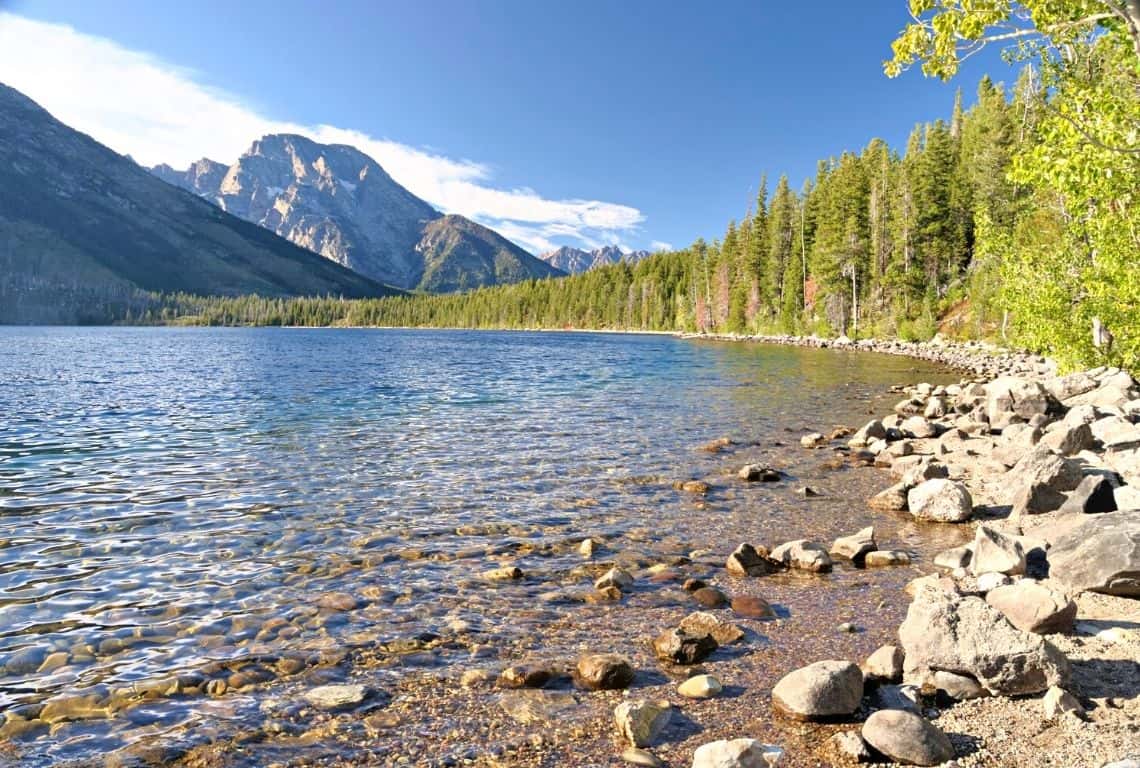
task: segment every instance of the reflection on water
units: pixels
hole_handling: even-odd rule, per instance
[[[693,447],[725,433],[767,449],[797,442],[799,431],[865,420],[868,400],[896,381],[939,375],[900,358],[788,348],[686,342],[667,337],[350,330],[0,329],[0,707],[7,711],[6,735],[26,739],[42,760],[100,752],[131,740],[131,735],[209,716],[207,702],[229,690],[252,690],[356,649],[445,634],[458,622],[500,630],[511,600],[528,601],[544,587],[523,583],[492,595],[474,585],[473,575],[504,558],[566,584],[581,561],[572,547],[585,533],[616,541],[644,541],[648,524],[659,548],[718,544],[717,531],[739,536],[739,513],[701,522],[667,480],[721,471],[720,460]],[[830,533],[852,525],[827,505],[784,507],[775,502],[755,525]],[[723,499],[738,512],[777,491],[757,489]],[[447,649],[436,652],[435,663],[448,664]]]

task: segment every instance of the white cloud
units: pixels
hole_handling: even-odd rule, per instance
[[[670,251],[674,250],[673,245],[667,242],[656,240],[650,242],[650,250],[654,252],[661,251]]]
[[[299,133],[323,143],[352,144],[377,160],[398,182],[445,212],[461,214],[499,230],[502,234],[534,251],[550,250],[560,239],[593,248],[639,232],[645,217],[636,207],[594,200],[546,198],[530,188],[504,189],[495,187],[487,164],[456,158],[349,129],[326,125],[307,126],[266,117],[238,97],[200,82],[196,73],[144,52],[129,50],[108,39],[83,34],[67,26],[37,21],[0,11],[0,81],[20,90],[67,124],[148,166],[163,162],[181,168],[204,156],[230,164],[257,138],[269,133]]]

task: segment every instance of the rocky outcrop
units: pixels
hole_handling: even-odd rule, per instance
[[[1140,597],[1140,509],[1085,516],[1067,531],[1052,541],[1048,556],[1050,578],[1060,583],[1071,593],[1089,591],[1131,597]]]
[[[921,686],[931,684],[935,673],[942,671],[970,677],[992,695],[1022,695],[1044,691],[1051,685],[1063,685],[1069,674],[1068,661],[1057,649],[1039,636],[1015,628],[1002,613],[979,598],[951,595],[942,590],[928,587],[919,589],[899,630],[900,644],[905,654],[904,681]]]
[[[642,250],[624,251],[616,245],[609,245],[587,251],[580,249],[566,246],[541,254],[539,258],[553,267],[568,274],[577,274],[605,266],[621,263],[632,265],[651,255],[649,251]]]
[[[367,277],[402,288],[444,292],[565,274],[489,229],[461,216],[444,215],[397,183],[375,160],[351,146],[320,144],[300,135],[278,134],[261,137],[221,175],[216,163],[204,159],[183,173],[162,165],[152,170],[157,176],[204,198],[225,211],[271,231],[296,244]]]

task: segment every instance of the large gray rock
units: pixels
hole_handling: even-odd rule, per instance
[[[899,639],[905,655],[904,681],[921,686],[931,684],[934,674],[940,670],[972,677],[990,693],[1000,695],[1022,695],[1044,691],[1051,685],[1064,685],[1070,671],[1068,661],[1061,652],[1038,635],[1018,630],[997,610],[980,598],[952,595],[936,588],[924,587],[919,589],[899,630]]]
[[[1048,556],[1050,578],[1057,581],[1072,594],[1088,591],[1131,597],[1140,597],[1140,510],[1129,510],[1086,516],[1052,541]]]
[[[1014,517],[1024,514],[1037,514],[1058,509],[1066,499],[1065,492],[1074,490],[1083,479],[1079,462],[1056,455],[1047,446],[1039,445],[1019,460],[1006,477],[1007,502],[1013,505]]]
[[[776,768],[784,752],[781,748],[749,738],[740,738],[732,740],[719,740],[702,745],[695,750],[693,757],[692,768]]]
[[[884,710],[873,713],[864,724],[861,733],[864,740],[880,753],[888,757],[891,761],[907,765],[934,766],[950,760],[954,757],[955,751],[949,739],[941,730],[918,715],[904,710]]]
[[[1087,475],[1060,508],[1060,512],[1065,514],[1072,513],[1094,514],[1113,511],[1117,510],[1113,484],[1109,479],[1101,475]]]
[[[1051,431],[1042,437],[1041,441],[1045,446],[1058,453],[1065,456],[1071,456],[1094,446],[1095,439],[1088,423],[1080,422],[1074,425],[1068,425],[1062,422]]]
[[[789,673],[779,680],[772,691],[773,705],[777,711],[791,718],[801,720],[811,720],[850,715],[859,707],[863,692],[864,679],[859,667],[851,662],[838,660],[828,660],[814,663]]]
[[[992,428],[1001,429],[1017,421],[1029,421],[1033,416],[1047,413],[1054,402],[1048,392],[1040,382],[1010,377],[1003,377],[986,384],[986,414]]]
[[[924,482],[909,491],[907,497],[909,511],[916,519],[937,522],[962,522],[968,520],[972,513],[972,499],[969,492],[963,484],[945,479],[932,479]]]
[[[770,573],[777,569],[776,564],[768,559],[749,543],[742,543],[731,553],[726,562],[726,568],[731,575],[738,576],[762,576]]]
[[[1010,585],[997,587],[986,594],[986,602],[1000,611],[1017,629],[1038,634],[1048,634],[1071,631],[1078,606],[1064,593],[1047,585],[1026,579]]]
[[[1023,545],[1016,539],[983,525],[976,530],[970,569],[975,576],[985,573],[998,573],[1012,575],[1025,573],[1026,565],[1026,555]]]
[[[888,683],[901,681],[903,672],[904,655],[901,649],[894,645],[884,645],[871,654],[862,665],[862,669],[866,682]]]

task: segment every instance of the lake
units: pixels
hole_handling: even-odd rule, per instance
[[[692,609],[678,586],[640,587],[619,608],[581,600],[598,568],[615,562],[640,570],[657,563],[706,562],[704,574],[724,580],[723,557],[742,540],[773,544],[804,536],[826,542],[874,521],[881,538],[913,553],[917,563],[962,533],[927,534],[907,519],[869,512],[862,500],[889,482],[880,470],[851,466],[840,452],[801,450],[799,435],[843,424],[856,428],[890,403],[891,383],[957,380],[951,372],[911,360],[881,355],[635,335],[324,329],[0,328],[0,703],[19,764],[43,765],[134,749],[225,743],[227,764],[263,765],[313,723],[296,696],[314,684],[353,680],[385,693],[386,711],[405,712],[403,721],[362,734],[312,738],[288,752],[364,762],[402,754],[441,760],[495,747],[495,730],[464,730],[495,706],[492,693],[450,696],[462,671],[536,657],[566,659],[588,646],[632,646],[654,625]],[[902,567],[868,585],[862,571],[839,568],[811,582],[774,576],[764,591],[784,607],[788,654],[802,655],[841,641],[813,629],[831,625],[879,592],[890,594],[916,571]],[[843,642],[873,648],[906,604],[885,604],[864,635]],[[734,472],[755,459],[783,470],[784,482],[744,484]],[[706,498],[676,491],[675,479],[705,478],[714,488]],[[490,583],[479,574],[502,565],[518,565],[525,579]],[[430,689],[451,703],[432,710],[414,679]],[[592,561],[577,552],[586,536],[600,545]],[[719,453],[700,447],[723,435],[735,442]],[[806,484],[823,494],[808,500],[796,491]],[[476,707],[461,719],[451,707]]]

